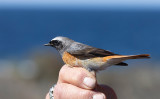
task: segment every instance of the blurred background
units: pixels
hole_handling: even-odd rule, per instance
[[[57,81],[59,71],[62,65],[64,64],[58,52],[54,48],[42,46],[56,36],[65,36],[80,42],[100,48],[109,50],[119,54],[131,55],[134,54],[151,54],[151,59],[132,60],[128,61],[129,65],[128,67],[121,67],[113,66],[97,74],[98,82],[101,84],[106,84],[112,87],[115,91],[117,93],[118,99],[160,99],[160,65],[159,61],[160,57],[160,6],[160,1],[156,0],[128,0],[130,1],[122,0],[71,0],[24,0],[0,0],[0,72],[0,95],[1,99],[44,99],[46,94],[51,86]]]

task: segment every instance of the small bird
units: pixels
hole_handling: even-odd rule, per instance
[[[124,55],[114,54],[114,53],[107,50],[97,48],[80,43],[66,37],[59,36],[54,38],[47,44],[45,44],[45,46],[49,46],[53,47],[57,49],[61,55],[64,62],[65,63],[71,66],[76,67],[82,67],[88,70],[89,71],[95,71],[103,70],[107,67],[114,65],[123,66],[128,66],[128,64],[123,62],[124,61],[130,59],[136,59],[151,58],[148,56],[150,56],[149,54],[133,55]]]

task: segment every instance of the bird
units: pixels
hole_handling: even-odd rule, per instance
[[[63,60],[65,64],[67,64],[72,67],[82,67],[88,70],[89,71],[95,71],[95,72],[106,69],[108,67],[113,66],[111,65],[124,66],[128,66],[128,64],[123,61],[125,61],[129,59],[137,59],[150,58],[150,56],[149,54],[131,55],[122,55],[116,54],[110,51],[94,47],[81,43],[75,41],[69,38],[61,36],[58,36],[54,38],[47,44],[43,44],[46,46],[50,46],[55,48],[59,52],[62,57],[62,61]]]

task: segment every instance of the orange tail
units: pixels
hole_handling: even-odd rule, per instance
[[[137,59],[150,58],[149,56],[151,55],[148,54],[142,54],[138,55],[118,55],[108,56],[104,57],[104,60],[113,59],[121,59],[125,60],[130,59]]]
[[[137,59],[150,58],[150,55],[148,54],[143,54],[139,55],[130,55],[122,58],[133,59]]]
[[[151,55],[147,54],[142,54],[140,55],[117,55],[104,57],[104,61],[107,61],[109,63],[107,64],[116,65],[114,64],[118,65],[127,66],[127,64],[122,62],[129,59],[137,59],[150,58],[149,56]]]

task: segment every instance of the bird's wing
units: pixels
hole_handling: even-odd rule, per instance
[[[78,58],[85,59],[97,57],[103,57],[108,56],[117,55],[119,54],[116,54],[107,50],[102,50],[104,49],[95,48],[90,46],[86,46],[85,44],[85,48],[83,44],[78,44],[78,46],[79,48],[74,50],[72,49],[73,50],[68,50],[67,52],[74,56]],[[126,66],[129,64],[123,62],[120,63],[115,65]]]
[[[70,51],[67,52],[76,57],[82,58],[86,57],[87,58],[102,57],[114,55],[117,55],[109,51],[97,48],[89,47],[87,47],[87,48],[75,50],[73,51],[74,50]]]

